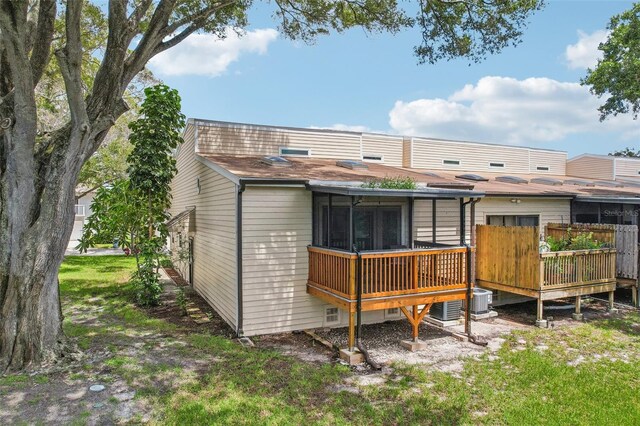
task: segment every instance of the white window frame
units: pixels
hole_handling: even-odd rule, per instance
[[[449,159],[444,159],[443,158],[442,163],[444,166],[461,166],[462,164],[461,160]],[[446,162],[457,162],[457,164],[451,164]]]
[[[75,216],[85,216],[86,211],[85,208],[87,206],[80,204],[76,204],[74,207]]]
[[[488,165],[489,165],[489,168],[494,169],[504,169],[506,168],[506,164],[505,162],[495,161],[490,161]],[[501,165],[496,165],[499,164]]]
[[[379,154],[364,153],[363,155],[362,153],[362,161],[377,163],[384,163],[384,156]],[[365,158],[366,157],[379,157],[379,159]]]
[[[279,146],[279,156],[282,157],[301,157],[305,158],[307,157],[311,157],[312,153],[311,149],[309,148],[297,147],[286,147],[281,146],[280,148]],[[283,150],[290,150],[307,151],[307,154],[285,154],[284,155]]]
[[[341,324],[341,310],[338,308],[334,306],[328,306],[323,309],[323,322],[324,326],[336,326]],[[330,315],[334,315],[333,313],[329,315],[328,311],[332,309],[335,309],[336,311],[335,315],[337,319],[336,321],[328,321],[327,318]]]
[[[551,171],[551,170],[550,166],[546,165],[536,165],[536,171],[547,172]],[[539,168],[546,168],[546,170],[542,170]]]

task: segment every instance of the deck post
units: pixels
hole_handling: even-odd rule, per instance
[[[619,310],[614,307],[614,299],[615,291],[611,291],[609,292],[608,311],[610,313],[617,313],[618,311]]]
[[[349,331],[348,340],[348,345],[349,351],[353,352],[354,351],[355,343],[355,312],[351,312],[351,306],[348,313],[349,317],[349,328],[348,333]]]
[[[583,319],[583,315],[581,312],[581,296],[579,295],[575,297],[575,312],[572,316],[574,320],[578,320],[579,321]]]
[[[538,294],[537,303],[537,313],[536,326],[539,327],[544,328],[548,326],[547,322],[544,318],[544,308],[543,303],[542,294]]]
[[[418,305],[413,305],[413,323],[412,321],[413,331],[412,336],[414,342],[418,342],[419,328],[419,322],[420,324]]]

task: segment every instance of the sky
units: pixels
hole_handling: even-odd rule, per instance
[[[597,109],[601,102],[579,83],[587,68],[596,64],[598,43],[606,38],[606,27],[610,17],[631,7],[632,1],[591,1],[549,0],[545,9],[533,16],[520,44],[475,65],[462,60],[420,65],[412,52],[420,37],[414,29],[397,34],[366,34],[360,29],[322,37],[311,45],[289,40],[280,35],[268,9],[261,5],[248,14],[251,24],[242,38],[232,32],[222,41],[212,35],[197,34],[152,60],[149,68],[167,84],[179,90],[186,117],[256,124],[342,129],[547,148],[567,151],[570,157],[584,153],[604,154],[628,146],[640,148],[640,121],[627,116],[619,116],[600,122]]]

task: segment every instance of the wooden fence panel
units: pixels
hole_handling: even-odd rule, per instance
[[[476,225],[476,279],[506,285],[528,289],[538,289],[540,284],[539,232],[537,227],[508,227],[485,225]]]
[[[618,254],[616,264],[616,268],[617,276],[623,278],[634,279],[638,279],[638,227],[635,225],[615,225],[616,239],[616,248]]]
[[[593,238],[598,241],[606,243],[611,246],[615,246],[616,232],[616,225],[604,224],[570,224],[548,223],[545,228],[545,236],[551,236],[558,239],[566,237],[568,228],[571,228],[571,235],[574,236],[583,233],[593,233]]]

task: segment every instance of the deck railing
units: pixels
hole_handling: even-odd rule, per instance
[[[357,297],[357,279],[361,283],[363,298],[370,298],[407,295],[413,294],[460,289],[466,287],[467,270],[467,249],[463,247],[456,247],[432,249],[362,252],[358,267],[358,256],[354,253],[309,246],[309,283],[351,300]]]
[[[540,253],[540,274],[541,278],[540,285],[542,290],[601,283],[615,280],[616,274],[616,249],[600,249],[596,250],[583,250]]]

